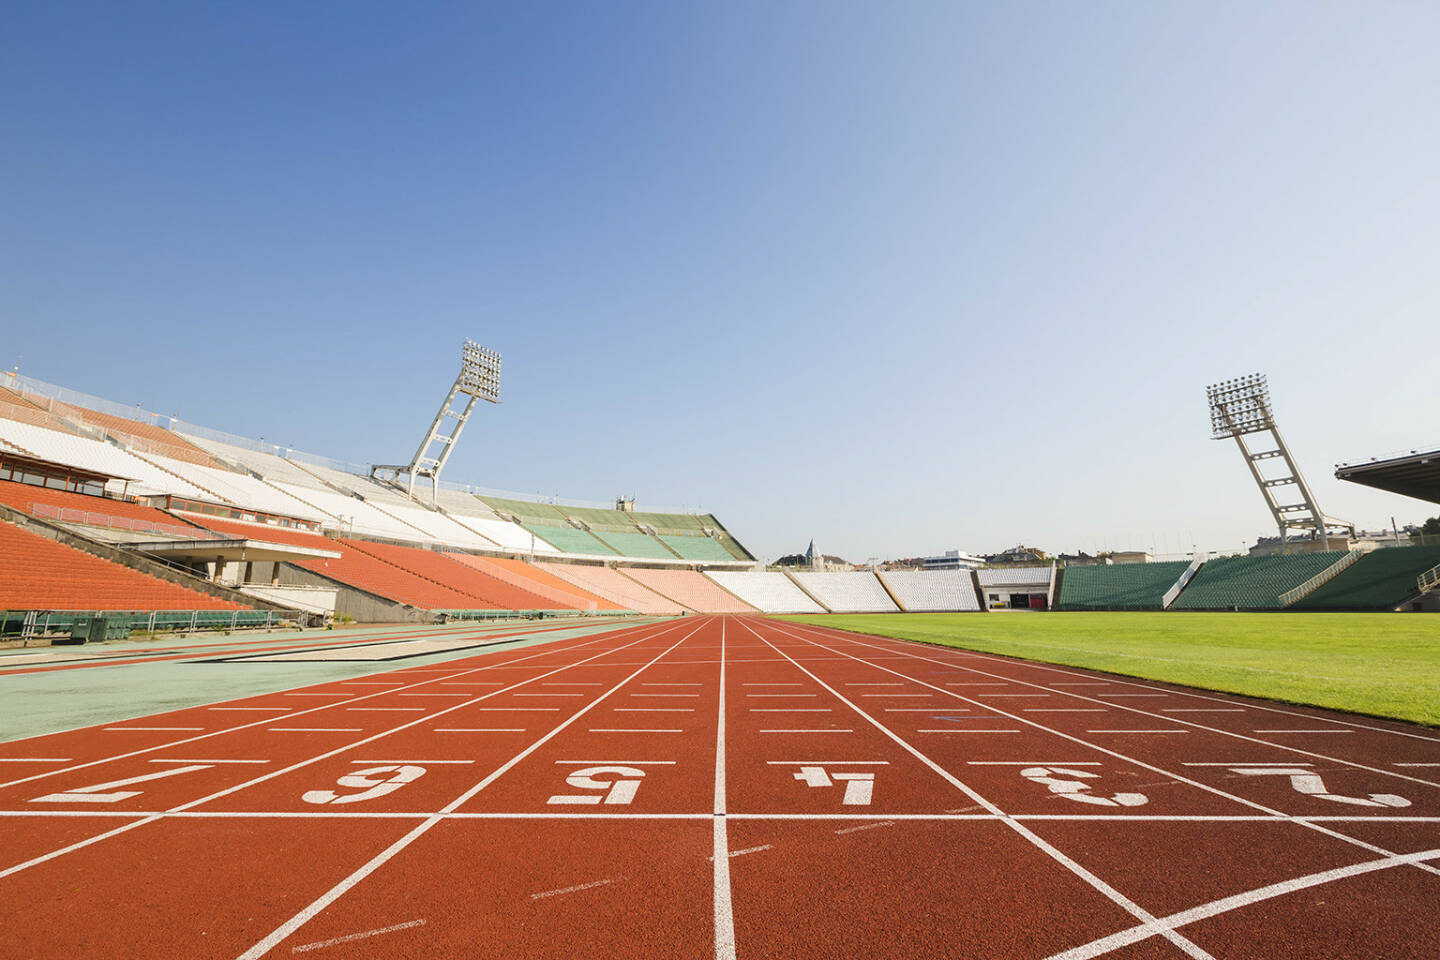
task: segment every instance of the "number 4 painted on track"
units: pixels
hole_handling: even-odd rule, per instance
[[[794,774],[794,779],[807,783],[810,787],[833,787],[833,781],[845,782],[846,786],[842,800],[843,805],[870,805],[873,796],[874,773],[844,773],[828,774],[824,767],[816,766],[802,766],[799,772]]]
[[[1231,767],[1233,773],[1249,776],[1289,776],[1292,787],[1299,793],[1339,803],[1369,807],[1388,807],[1397,808],[1410,806],[1411,802],[1404,797],[1388,794],[1369,794],[1369,799],[1329,793],[1319,775],[1309,770],[1301,768],[1257,768]]]
[[[31,803],[64,802],[101,803],[113,803],[142,794],[141,790],[105,792],[112,788],[152,781],[182,774],[211,768],[210,763],[177,767],[146,775],[77,788],[32,799]]]

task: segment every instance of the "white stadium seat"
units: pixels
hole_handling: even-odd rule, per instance
[[[980,610],[970,572],[966,570],[909,570],[881,572],[879,575],[892,594],[907,611],[975,611]]]
[[[824,609],[797,587],[784,573],[765,571],[730,571],[710,570],[705,573],[720,586],[755,608],[766,613],[824,613]]]
[[[832,612],[894,612],[899,610],[875,575],[868,571],[849,571],[845,572],[798,572],[794,574],[795,578],[811,595]]]

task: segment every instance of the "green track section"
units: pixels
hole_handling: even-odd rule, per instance
[[[0,671],[34,665],[18,662],[25,655],[47,652],[79,658],[104,655],[106,665],[0,676],[0,742],[147,716],[167,711],[269,693],[340,679],[358,678],[410,666],[453,661],[483,654],[603,633],[655,621],[649,619],[620,622],[578,621],[573,629],[552,630],[556,621],[487,625],[473,630],[479,644],[488,636],[520,630],[549,630],[485,646],[433,653],[394,661],[206,662],[229,656],[242,656],[226,645],[252,641],[257,644],[293,640],[295,645],[269,648],[275,651],[312,649],[365,640],[420,639],[428,635],[453,633],[457,625],[412,626],[377,629],[258,633],[216,638],[128,641],[69,648],[34,647],[0,651]],[[192,659],[125,663],[128,658],[185,653]]]
[[[1052,613],[1036,614],[910,614],[789,616],[781,619],[1091,669],[1215,690],[1440,726],[1440,617],[1422,614],[1334,613]]]

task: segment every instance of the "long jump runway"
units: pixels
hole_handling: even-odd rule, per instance
[[[307,687],[0,745],[0,957],[688,957],[1243,958],[1420,958],[1440,956],[1440,735],[1421,728],[753,617],[683,618]]]

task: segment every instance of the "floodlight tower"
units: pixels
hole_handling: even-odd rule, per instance
[[[1234,438],[1277,525],[1282,550],[1286,548],[1288,532],[1292,530],[1309,530],[1320,539],[1324,549],[1329,550],[1328,525],[1347,528],[1353,538],[1353,524],[1327,516],[1320,510],[1313,494],[1291,454],[1274,420],[1267,380],[1264,375],[1257,373],[1207,386],[1213,439]],[[1273,448],[1253,452],[1245,440],[1245,436],[1267,432],[1272,439]],[[1282,503],[1276,493],[1287,487],[1293,487],[1299,502]],[[1260,464],[1269,460],[1279,461],[1275,466],[1284,468],[1267,477]]]
[[[477,402],[483,400],[498,404],[500,400],[501,355],[466,338],[462,347],[462,367],[410,464],[405,466],[377,466],[372,468],[372,475],[387,471],[397,478],[400,473],[408,474],[407,490],[413,498],[416,477],[428,477],[432,484],[432,502],[438,489],[439,477]],[[448,419],[454,424],[447,434],[444,428]],[[458,398],[464,398],[462,405],[457,406]]]

